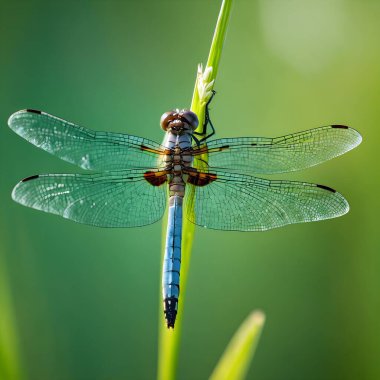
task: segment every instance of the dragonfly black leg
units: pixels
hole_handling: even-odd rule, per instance
[[[209,105],[214,97],[217,91],[213,90],[212,89],[212,94],[210,98],[206,104],[205,111],[205,121],[203,125],[203,128],[201,132],[194,132],[193,134],[193,138],[197,145],[200,146],[200,144],[215,134],[215,129],[211,121],[209,113]],[[210,126],[212,131],[211,133],[207,135],[207,127],[209,124]],[[206,136],[200,139],[197,139],[194,135],[194,134],[199,136],[204,135],[206,134]]]
[[[191,137],[195,142],[198,148],[200,148],[200,140],[194,136],[195,132],[193,132],[193,135],[192,133]]]

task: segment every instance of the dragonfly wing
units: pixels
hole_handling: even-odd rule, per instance
[[[362,139],[361,135],[354,129],[339,125],[332,125],[275,138],[248,137],[236,138],[226,138],[210,141],[206,147],[193,151],[196,156],[208,151],[208,168],[215,168],[235,170],[249,174],[273,174],[301,170],[318,164],[343,154],[359,145]]]
[[[105,170],[121,170],[129,168],[155,168],[164,148],[159,144],[143,138],[119,133],[93,131],[40,111],[30,110],[21,110],[10,116],[8,123],[11,129],[31,143],[44,150],[64,160],[77,165],[84,169],[104,171]]]
[[[154,186],[145,179],[143,170],[127,170],[115,172],[109,172],[101,174],[50,174],[33,176],[25,179],[16,185],[12,194],[14,200],[26,206],[65,217],[80,223],[103,227],[133,227],[147,225],[158,221],[162,216],[166,206],[166,186]],[[166,179],[166,174],[162,173],[163,178],[162,185]],[[155,174],[160,175],[161,171]]]
[[[185,198],[187,214],[190,221],[196,224],[207,228],[225,230],[248,231],[262,231],[290,224],[315,221],[337,217],[347,213],[349,209],[349,205],[343,196],[334,190],[322,185],[301,182],[281,181],[272,181],[246,175],[222,172],[215,172],[211,173],[200,173],[198,180],[191,179],[186,187],[186,193]]]

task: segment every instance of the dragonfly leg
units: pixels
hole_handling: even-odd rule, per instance
[[[211,121],[211,119],[209,113],[209,105],[214,97],[217,91],[213,90],[212,89],[212,94],[210,98],[206,104],[205,111],[205,121],[203,125],[203,128],[201,132],[194,132],[193,134],[193,138],[199,147],[201,145],[200,144],[215,134],[215,129]],[[207,127],[209,124],[210,126],[212,131],[211,133],[207,135]],[[197,139],[194,135],[194,134],[199,136],[202,135],[206,135],[206,136],[200,139]]]
[[[200,140],[196,137],[194,135],[195,131],[191,136],[191,137],[195,142],[198,148],[200,148]]]

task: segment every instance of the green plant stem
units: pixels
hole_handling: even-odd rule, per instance
[[[176,373],[178,361],[179,347],[182,330],[184,303],[191,255],[195,226],[186,218],[186,214],[192,210],[185,210],[182,234],[182,253],[180,283],[181,294],[179,300],[179,309],[175,329],[169,331],[165,326],[162,308],[162,302],[160,302],[159,335],[158,369],[157,376],[158,380],[174,380],[176,377]],[[206,67],[213,67],[210,81],[215,79],[217,72],[231,8],[232,0],[223,0],[214,34]],[[195,84],[191,106],[191,110],[196,113],[199,119],[199,129],[200,131],[205,119],[205,102],[200,99],[197,86],[198,78]],[[166,227],[164,225],[163,236],[163,241],[165,241]]]
[[[224,42],[232,4],[233,0],[223,0],[221,8],[215,29],[214,34],[211,45],[207,62],[206,67],[212,67],[213,69],[211,75],[210,81],[215,80],[217,75],[220,60],[223,44]],[[195,131],[199,132],[200,131],[205,119],[205,104],[200,103],[199,95],[197,87],[197,80],[194,89],[192,101],[191,106],[191,110],[196,113],[200,121],[198,129]]]

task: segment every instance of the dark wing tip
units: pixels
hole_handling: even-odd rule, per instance
[[[23,205],[28,205],[28,200],[25,196],[24,189],[25,191],[25,186],[28,187],[28,186],[29,185],[24,183],[39,178],[39,175],[34,175],[32,176],[26,177],[16,184],[12,191],[11,196],[14,201]]]
[[[25,112],[31,113],[42,114],[42,111],[37,110],[33,109],[26,109]]]
[[[331,192],[336,193],[336,190],[333,189],[329,187],[324,185],[316,184],[316,186],[325,190],[327,190]]]
[[[44,112],[41,111],[32,109],[24,109],[16,112],[11,115],[8,120],[8,124],[11,129],[15,129],[13,128],[17,126],[15,125],[18,123],[14,123],[15,119],[16,121],[18,117],[24,115],[22,114],[32,113],[40,115]]]
[[[360,133],[355,129],[344,125],[334,124],[336,125],[331,125],[331,128],[338,129],[342,129],[348,131],[346,132],[341,132],[343,133],[347,133],[348,136],[350,136],[351,145],[349,149],[347,150],[350,150],[358,146],[362,141],[362,137]]]
[[[27,182],[27,181],[39,178],[39,175],[34,175],[27,177],[21,180],[21,182]]]
[[[349,129],[349,127],[344,125],[331,125],[332,128],[348,129]]]

